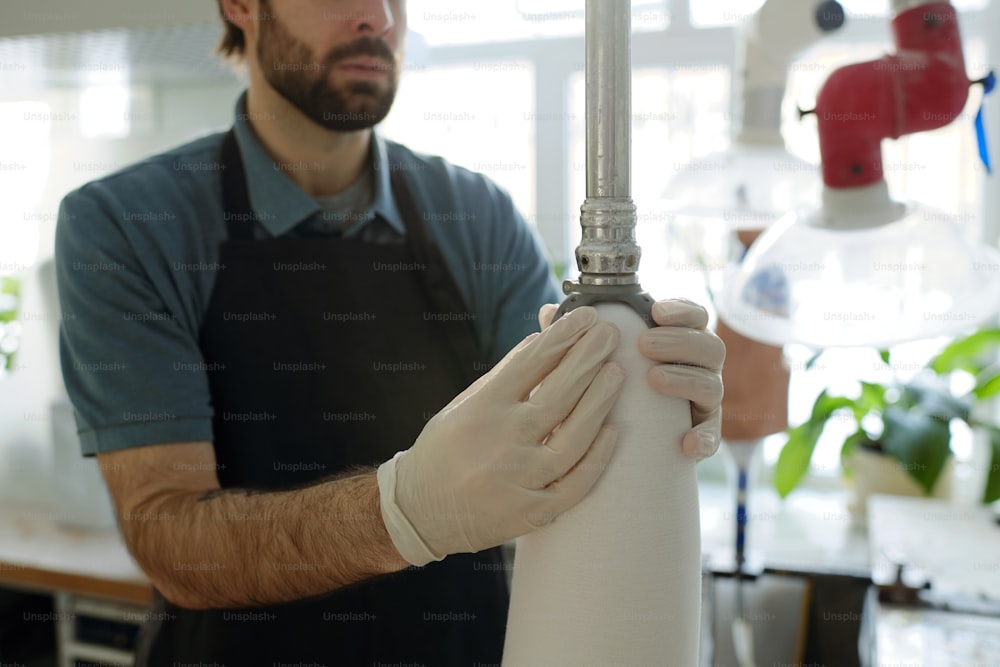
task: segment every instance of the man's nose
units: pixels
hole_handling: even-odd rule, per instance
[[[392,30],[396,24],[396,19],[393,15],[389,0],[363,0],[355,3],[355,12],[352,18],[352,31],[371,36],[381,36]]]

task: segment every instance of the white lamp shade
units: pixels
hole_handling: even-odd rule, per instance
[[[727,273],[719,306],[721,317],[738,333],[774,345],[798,343],[817,348],[841,346],[867,346],[884,347],[906,341],[958,333],[983,323],[1000,310],[1000,251],[969,239],[952,216],[926,207],[898,205],[893,222],[848,228],[830,224],[830,211],[822,207],[809,213],[790,213],[756,240],[742,263]]]
[[[791,154],[779,145],[763,145],[735,143],[730,148],[673,168],[678,172],[670,181],[663,194],[673,211],[680,215],[716,220],[728,230],[759,229],[772,225],[787,211],[815,204],[820,195],[819,168]]]

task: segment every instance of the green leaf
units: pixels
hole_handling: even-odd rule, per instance
[[[886,387],[878,384],[861,381],[861,394],[852,407],[856,418],[860,424],[861,419],[868,413],[874,410],[881,412],[885,409],[886,403]]]
[[[825,351],[821,350],[816,352],[813,356],[809,358],[804,367],[805,370],[811,370],[817,362],[823,355]]]
[[[915,411],[906,411],[890,405],[883,415],[884,429],[880,439],[884,452],[898,461],[901,468],[917,481],[926,494],[930,494],[950,455],[950,432],[948,423],[933,416]]]
[[[12,295],[16,297],[21,297],[21,281],[15,278],[9,276],[0,277],[0,293]]]
[[[808,470],[810,461],[817,442],[825,427],[827,420],[839,409],[852,407],[854,401],[848,397],[830,395],[824,390],[819,395],[814,403],[811,415],[808,421],[788,431],[789,437],[780,454],[775,468],[774,479],[775,486],[780,496],[784,498],[796,487]]]
[[[17,319],[20,302],[21,290],[21,284],[20,280],[8,276],[0,277],[0,295],[4,295],[6,298],[0,299],[0,302],[13,302],[13,307],[0,309],[0,323],[10,323]]]
[[[879,351],[879,355],[882,361],[888,366],[890,362],[890,351],[886,349]]]
[[[850,456],[854,449],[863,443],[869,441],[868,434],[862,429],[860,428],[845,439],[840,452],[841,462],[842,467],[844,467],[844,459]]]
[[[788,430],[789,437],[780,454],[774,471],[774,484],[780,496],[784,498],[798,485],[807,472],[815,446],[824,429],[827,422],[838,410],[847,409],[854,410],[857,400],[849,397],[830,395],[825,389],[816,398],[809,419],[804,423]],[[872,384],[871,396],[884,397],[884,390]],[[860,416],[856,416],[860,430]]]
[[[944,375],[956,370],[964,370],[977,376],[984,368],[983,361],[986,352],[1000,344],[1000,329],[992,328],[979,330],[968,336],[957,340],[950,344],[928,363],[928,367],[940,375]]]
[[[842,473],[845,477],[849,478],[853,477],[853,471],[848,464],[848,459],[853,451],[864,443],[870,443],[870,439],[867,433],[863,429],[859,427],[857,431],[846,438],[842,446],[840,454],[840,458]]]
[[[825,422],[836,411],[842,408],[853,408],[855,401],[849,397],[839,396],[831,396],[824,390],[818,396],[814,404],[810,418],[808,423]]]
[[[807,422],[790,430],[788,440],[782,449],[775,467],[774,478],[775,488],[783,499],[796,487],[808,470],[809,464],[819,436],[822,432],[823,424],[817,425],[811,422]]]
[[[901,407],[914,408],[921,412],[938,418],[946,422],[956,418],[968,421],[971,408],[970,402],[964,398],[957,398],[951,394],[950,389],[941,383],[931,383],[924,381],[917,380],[904,386],[904,394],[899,403]]]
[[[986,481],[982,503],[990,503],[1000,500],[1000,430],[995,427],[988,427],[988,432],[990,437],[991,449],[992,455],[987,472]]]
[[[977,378],[977,383],[972,392],[975,397],[979,400],[990,398],[1000,393],[1000,367],[996,366],[991,366],[982,372]]]

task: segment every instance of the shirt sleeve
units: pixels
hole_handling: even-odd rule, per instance
[[[126,208],[107,185],[91,184],[66,196],[60,206],[55,243],[57,282],[62,314],[60,330],[60,362],[67,391],[74,407],[83,453],[88,455],[150,444],[212,440],[212,410],[205,366],[196,338],[180,324],[153,283],[143,262],[156,258],[140,258],[128,236],[124,218]]]
[[[506,193],[499,191],[496,201],[496,211],[485,260],[473,268],[489,286],[495,306],[492,329],[495,333],[490,342],[488,356],[490,363],[496,363],[525,337],[539,330],[537,315],[540,307],[548,303],[559,303],[563,300],[557,288],[543,244],[536,232],[525,220]]]

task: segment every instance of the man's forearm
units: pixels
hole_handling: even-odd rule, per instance
[[[133,513],[122,516],[122,528],[135,555],[166,598],[181,606],[197,608],[252,606],[277,603],[318,595],[365,579],[405,568],[409,564],[399,556],[385,529],[380,511],[378,486],[374,471],[370,471],[292,491],[260,492],[244,489],[223,489],[202,494],[179,493],[151,498]]]

